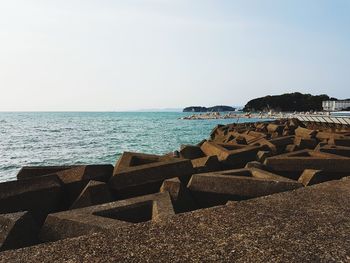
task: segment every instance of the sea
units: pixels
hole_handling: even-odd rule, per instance
[[[180,118],[192,113],[172,112],[0,112],[0,181],[16,180],[16,175],[22,166],[62,165],[79,164],[114,164],[124,151],[158,154],[164,154],[179,149],[182,144],[197,144],[202,140],[208,138],[211,131],[217,124],[223,124],[252,121],[258,121],[254,119],[185,120]]]

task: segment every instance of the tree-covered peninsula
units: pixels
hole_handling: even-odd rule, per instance
[[[304,94],[297,92],[279,95],[267,96],[258,98],[251,100],[247,103],[243,109],[243,111],[248,112],[273,111],[291,112],[298,111],[322,111],[322,101],[329,100],[337,100],[336,98],[332,98],[325,94],[319,95]]]

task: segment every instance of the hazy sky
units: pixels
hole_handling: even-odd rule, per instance
[[[145,108],[178,108],[191,105],[209,106],[218,104],[243,105],[253,97],[297,91],[315,94],[324,93],[341,98],[350,98],[350,0],[226,0],[172,0],[152,0],[148,1],[124,0],[62,0],[58,1],[36,0],[10,0],[0,2],[0,110],[125,110]]]

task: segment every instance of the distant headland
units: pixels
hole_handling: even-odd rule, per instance
[[[235,108],[230,106],[219,105],[217,106],[209,107],[197,106],[193,106],[187,107],[183,109],[183,112],[228,112],[237,110]]]
[[[332,98],[325,94],[318,95],[304,94],[297,92],[292,93],[288,93],[280,95],[268,96],[253,99],[248,102],[243,109],[243,111],[248,112],[266,112],[270,111],[281,112],[291,112],[298,111],[296,112],[318,111],[322,111],[322,102],[330,100],[337,100],[336,98]]]

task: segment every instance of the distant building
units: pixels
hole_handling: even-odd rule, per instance
[[[344,110],[350,108],[350,100],[334,100],[330,101],[330,100],[328,101],[324,101],[322,102],[322,106],[324,111],[339,111]]]

